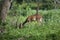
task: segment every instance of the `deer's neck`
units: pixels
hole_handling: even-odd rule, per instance
[[[26,22],[27,24],[27,19],[23,22],[23,27]]]

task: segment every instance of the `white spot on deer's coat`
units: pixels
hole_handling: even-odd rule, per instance
[[[33,20],[36,20],[36,18],[33,18]]]
[[[40,22],[42,22],[42,18],[40,18]]]

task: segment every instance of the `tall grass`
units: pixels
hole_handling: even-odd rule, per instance
[[[28,23],[27,23],[23,26],[25,27],[21,29],[15,28],[15,25],[12,26],[13,23],[12,22],[16,21],[16,17],[9,17],[8,15],[7,20],[8,24],[6,26],[6,32],[2,37],[1,39],[0,37],[0,39],[5,40],[15,40],[19,39],[26,40],[60,40],[60,9],[56,10],[40,10],[39,12],[43,17],[43,24],[40,25],[40,24],[35,21]],[[25,21],[27,17],[28,16],[19,16],[18,24]],[[36,11],[34,10],[32,10],[31,13],[29,13],[30,16],[32,12],[34,15]]]

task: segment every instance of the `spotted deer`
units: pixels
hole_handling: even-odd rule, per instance
[[[42,16],[38,14],[36,14],[34,15],[28,16],[26,20],[22,23],[20,23],[19,27],[21,27],[21,29],[24,25],[24,24],[29,22],[36,21],[42,23]]]

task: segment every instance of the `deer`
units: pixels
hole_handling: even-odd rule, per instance
[[[35,21],[42,23],[43,17],[39,14],[33,14],[35,15],[28,16],[24,22],[19,24],[19,28],[22,28],[25,24],[26,23],[30,22]]]
[[[35,21],[42,23],[43,18],[42,15],[38,14],[39,6],[39,2],[37,6],[36,14],[29,16],[28,16],[24,22],[19,24],[19,28],[22,28],[25,24],[26,23],[30,22]]]

